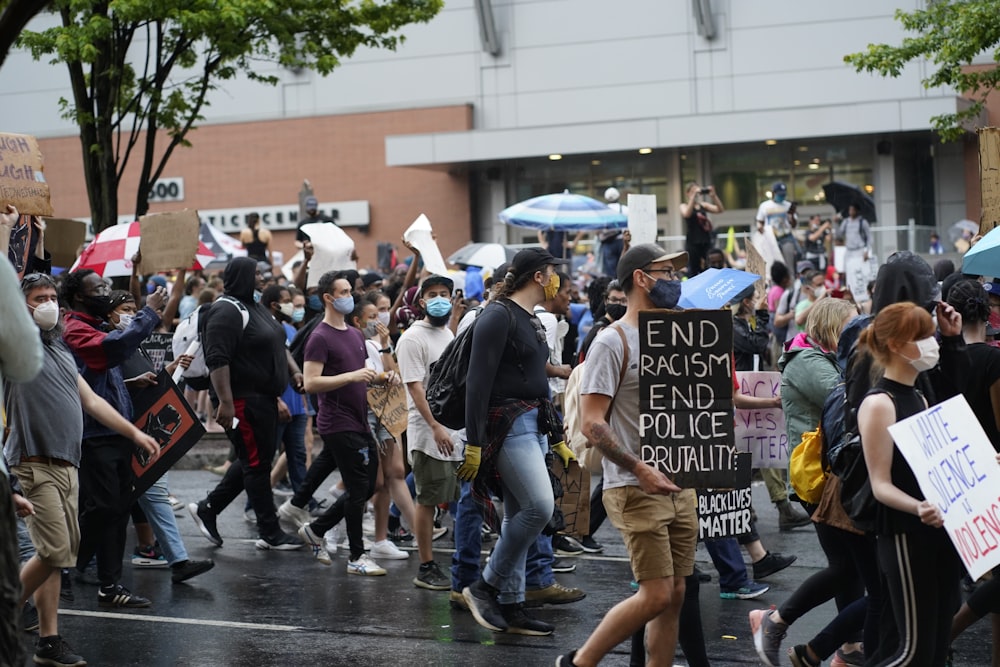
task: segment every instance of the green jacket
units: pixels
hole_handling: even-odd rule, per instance
[[[803,334],[799,334],[779,360],[778,367],[782,374],[781,389],[781,400],[786,423],[789,453],[800,444],[803,433],[817,429],[825,400],[841,380],[841,373],[836,361],[836,352],[824,352]]]

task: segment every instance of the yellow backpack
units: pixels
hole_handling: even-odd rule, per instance
[[[819,504],[828,474],[824,467],[822,453],[822,435],[820,425],[815,430],[804,433],[801,441],[791,454],[789,469],[790,482],[797,496],[804,501],[813,504]]]

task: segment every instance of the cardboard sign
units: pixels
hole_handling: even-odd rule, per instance
[[[741,484],[734,437],[733,404],[733,323],[730,311],[682,311],[653,310],[639,312],[640,343],[639,372],[640,396],[640,456],[643,461],[658,468],[682,488],[738,488],[749,485],[749,468],[745,469],[746,483]]]
[[[50,201],[50,191],[43,172],[44,163],[42,154],[35,137],[28,135],[0,133],[0,202],[14,205],[20,214],[50,216],[53,212]]]
[[[87,223],[78,220],[57,218],[45,218],[46,229],[44,239],[45,249],[51,254],[52,266],[67,268],[73,265],[86,239]]]
[[[711,489],[697,491],[699,531],[699,539],[703,540],[739,536],[751,532],[751,507],[752,495],[751,490],[748,485],[746,488],[721,490]]]
[[[180,211],[152,214],[140,217],[140,248],[142,255],[142,273],[156,273],[194,266],[200,238],[200,219],[196,210],[185,209]]]
[[[566,467],[560,457],[554,455],[550,470],[561,483],[563,491],[562,497],[556,500],[564,518],[565,524],[564,533],[575,536],[581,536],[589,534],[590,513],[590,486],[591,478],[590,473],[574,460]]]
[[[395,439],[399,440],[402,434],[407,430],[407,408],[406,391],[403,384],[385,386],[373,386],[368,389],[367,396],[368,404],[381,426],[385,428]]]
[[[656,243],[657,232],[656,195],[641,195],[629,194],[627,199],[628,213],[628,229],[630,233],[632,246],[649,243]]]
[[[995,460],[996,452],[964,396],[959,395],[889,427],[889,431],[914,474],[925,498],[939,507],[944,517],[944,526],[972,579],[977,579],[1000,563],[1000,469]]]
[[[870,300],[867,289],[868,283],[877,276],[878,264],[874,258],[864,259],[862,251],[852,251],[845,254],[846,276],[847,286],[851,291],[854,301],[859,304],[864,303]]]
[[[309,236],[314,250],[309,266],[307,278],[307,287],[317,286],[322,275],[329,271],[338,271],[352,269],[356,269],[356,263],[353,258],[355,250],[354,242],[346,232],[334,224],[320,222],[303,225],[302,231]]]
[[[146,352],[153,364],[154,372],[158,373],[168,364],[174,360],[172,337],[172,333],[154,332],[141,343],[140,347]]]
[[[760,276],[758,280],[754,283],[754,304],[760,303],[766,294],[767,288],[767,280],[768,270],[767,263],[763,256],[749,240],[745,242],[746,256],[745,270],[749,273]]]
[[[430,221],[424,214],[420,215],[403,234],[403,238],[419,251],[426,270],[430,273],[444,276],[448,276],[448,271],[438,246],[433,237]]]
[[[992,127],[978,128],[981,193],[981,212],[979,234],[984,235],[1000,224],[1000,128]]]
[[[160,457],[150,465],[144,452],[140,453],[137,447],[132,460],[132,468],[136,476],[132,496],[132,502],[141,495],[205,435],[204,427],[184,398],[177,386],[165,371],[159,371],[156,385],[138,390],[132,395],[134,423],[139,429],[156,439],[161,447]]]
[[[773,468],[786,469],[789,462],[789,448],[784,415],[781,408],[745,410],[739,409],[735,410],[735,441],[738,450],[751,453],[752,468]],[[741,395],[771,398],[780,396],[781,374],[777,372],[737,372]]]

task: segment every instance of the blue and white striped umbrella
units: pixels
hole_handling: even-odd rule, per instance
[[[626,229],[628,221],[627,216],[617,209],[595,199],[566,191],[558,194],[543,195],[513,205],[500,212],[499,217],[502,222],[509,225],[540,230],[571,231],[596,231],[612,229]]]

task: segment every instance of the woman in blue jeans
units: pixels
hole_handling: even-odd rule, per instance
[[[524,610],[525,588],[525,559],[528,551],[553,515],[554,501],[546,458],[549,448],[549,434],[555,434],[553,450],[565,459],[572,456],[562,441],[562,428],[550,401],[546,365],[550,355],[543,326],[533,313],[534,306],[554,297],[560,287],[555,265],[564,263],[539,247],[520,250],[496,288],[496,296],[477,318],[472,328],[472,363],[475,370],[467,378],[466,409],[467,443],[464,462],[457,472],[461,479],[474,481],[473,494],[492,526],[496,521],[490,500],[491,494],[503,497],[504,516],[500,538],[478,581],[463,590],[463,596],[478,623],[494,631],[530,635],[550,635],[554,626],[528,616]]]

